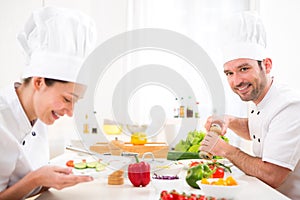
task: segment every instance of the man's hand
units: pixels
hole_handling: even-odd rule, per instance
[[[227,146],[230,144],[228,144],[223,140],[220,138],[219,134],[209,131],[202,141],[200,147],[199,151],[204,151],[212,154],[213,155],[223,156],[222,157],[224,156],[223,148],[224,150],[226,145]]]

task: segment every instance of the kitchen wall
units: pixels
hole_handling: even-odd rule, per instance
[[[16,41],[16,35],[33,9],[45,5],[54,5],[79,9],[93,16],[96,20],[99,36],[98,42],[99,44],[111,37],[126,30],[128,26],[126,19],[128,15],[127,10],[128,6],[127,1],[119,0],[28,0],[24,1],[16,0],[4,1],[6,0],[0,0],[0,64],[0,70],[1,74],[0,83],[0,88],[19,79],[24,65],[23,58]],[[300,26],[298,20],[300,17],[299,8],[300,10],[300,2],[297,0],[279,0],[275,1],[269,0],[253,0],[253,6],[259,8],[260,13],[264,20],[267,30],[269,51],[274,63],[273,73],[276,78],[298,89],[300,82],[298,77],[299,69],[297,60],[300,43]],[[78,138],[74,133],[74,126],[72,118],[65,117],[49,127],[50,131],[50,139],[52,144],[57,144],[52,148],[57,150],[52,152],[52,156],[61,153],[64,144],[69,143],[70,139]]]
[[[260,12],[266,26],[267,32],[269,52],[273,61],[273,73],[275,77],[281,81],[286,83],[292,87],[300,90],[300,81],[299,77],[300,69],[300,64],[296,58],[299,58],[300,34],[300,25],[299,21],[300,17],[300,1],[296,0],[287,0],[289,1],[281,0],[274,1],[270,0],[260,0]]]
[[[33,9],[41,7],[44,5],[49,5],[73,8],[80,10],[90,15],[95,19],[99,35],[98,38],[98,43],[101,43],[111,37],[126,30],[127,1],[119,0],[37,0],[28,0],[24,1],[16,0],[4,1],[6,0],[0,0],[0,46],[0,71],[1,75],[0,82],[0,87],[3,87],[20,79],[24,65],[24,59],[16,40],[17,33],[21,30],[30,14]],[[49,127],[49,135],[51,151],[51,157],[52,157],[62,152],[64,145],[69,143],[73,139],[78,139],[78,135],[74,134],[75,132],[73,119],[68,117],[63,117],[53,125]]]

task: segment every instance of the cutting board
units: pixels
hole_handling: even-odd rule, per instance
[[[127,152],[138,153],[141,158],[143,154],[147,152],[151,152],[154,154],[155,158],[167,158],[167,156],[169,148],[167,144],[163,142],[149,142],[143,145],[134,145],[129,142],[124,142],[116,140],[114,140],[109,143],[97,143],[94,145],[90,146],[90,150],[101,154],[106,153],[110,153],[113,155],[119,155],[123,152]]]

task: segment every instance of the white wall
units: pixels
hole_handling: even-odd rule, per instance
[[[300,81],[299,77],[300,69],[300,64],[297,58],[299,58],[300,36],[300,25],[299,21],[300,17],[300,0],[278,0],[274,1],[270,0],[260,0],[260,14],[264,21],[267,30],[268,43],[268,47],[271,57],[273,61],[273,73],[275,78],[281,81],[286,83],[292,87],[296,88],[300,90]]]
[[[126,29],[127,1],[119,0],[37,0],[28,0],[24,1],[20,0],[12,0],[8,1],[4,0],[0,0],[0,57],[0,71],[1,75],[0,82],[0,88],[16,81],[20,81],[21,74],[24,67],[24,59],[16,40],[16,35],[22,28],[33,10],[44,5],[48,5],[72,8],[80,10],[95,18],[97,27],[99,33],[98,40],[98,44],[117,34],[122,32]],[[55,125],[49,127],[49,135],[51,151],[51,157],[52,157],[62,152],[62,146],[67,143],[73,138],[78,138],[78,136],[74,134],[75,130],[74,128],[73,119],[68,117],[64,117],[53,124]]]
[[[0,85],[1,88],[14,80],[19,80],[21,75],[22,70],[24,65],[23,62],[24,60],[18,45],[16,41],[16,34],[20,31],[23,26],[25,21],[29,16],[32,10],[33,9],[41,6],[42,5],[40,0],[28,0],[24,1],[16,0],[4,1],[6,0],[1,0],[0,3],[0,45],[0,68],[1,72]]]
[[[14,81],[18,81],[24,66],[22,55],[16,42],[16,35],[22,27],[33,9],[46,5],[54,5],[79,9],[89,14],[96,19],[99,35],[98,44],[113,36],[126,30],[127,26],[126,17],[127,19],[127,1],[123,0],[29,0],[23,1],[19,0],[0,0],[0,62],[0,71],[1,75],[0,82],[0,88]],[[268,44],[274,66],[273,73],[277,79],[285,82],[293,87],[297,88],[300,82],[298,77],[299,69],[297,60],[300,43],[300,27],[299,23],[300,13],[300,1],[296,0],[279,0],[275,1],[271,0],[254,0],[259,6],[261,16],[263,17],[267,29],[268,39]],[[50,129],[50,139],[56,144],[67,142],[71,138],[75,138],[72,119],[66,117],[56,122]]]

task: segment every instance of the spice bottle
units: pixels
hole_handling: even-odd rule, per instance
[[[214,132],[218,134],[219,135],[221,135],[221,128],[219,124],[213,123],[212,122],[211,128],[210,126],[209,132]],[[203,151],[200,151],[199,153],[199,157],[203,159],[212,159],[213,157],[213,155],[211,153]]]
[[[188,98],[188,104],[186,110],[186,117],[188,118],[192,118],[193,116],[193,108],[191,107],[192,103],[191,105],[192,100],[191,102],[192,98],[190,95]]]
[[[183,99],[185,98],[181,97],[181,104],[179,112],[179,116],[180,118],[184,118],[185,116],[185,106],[183,104]]]

